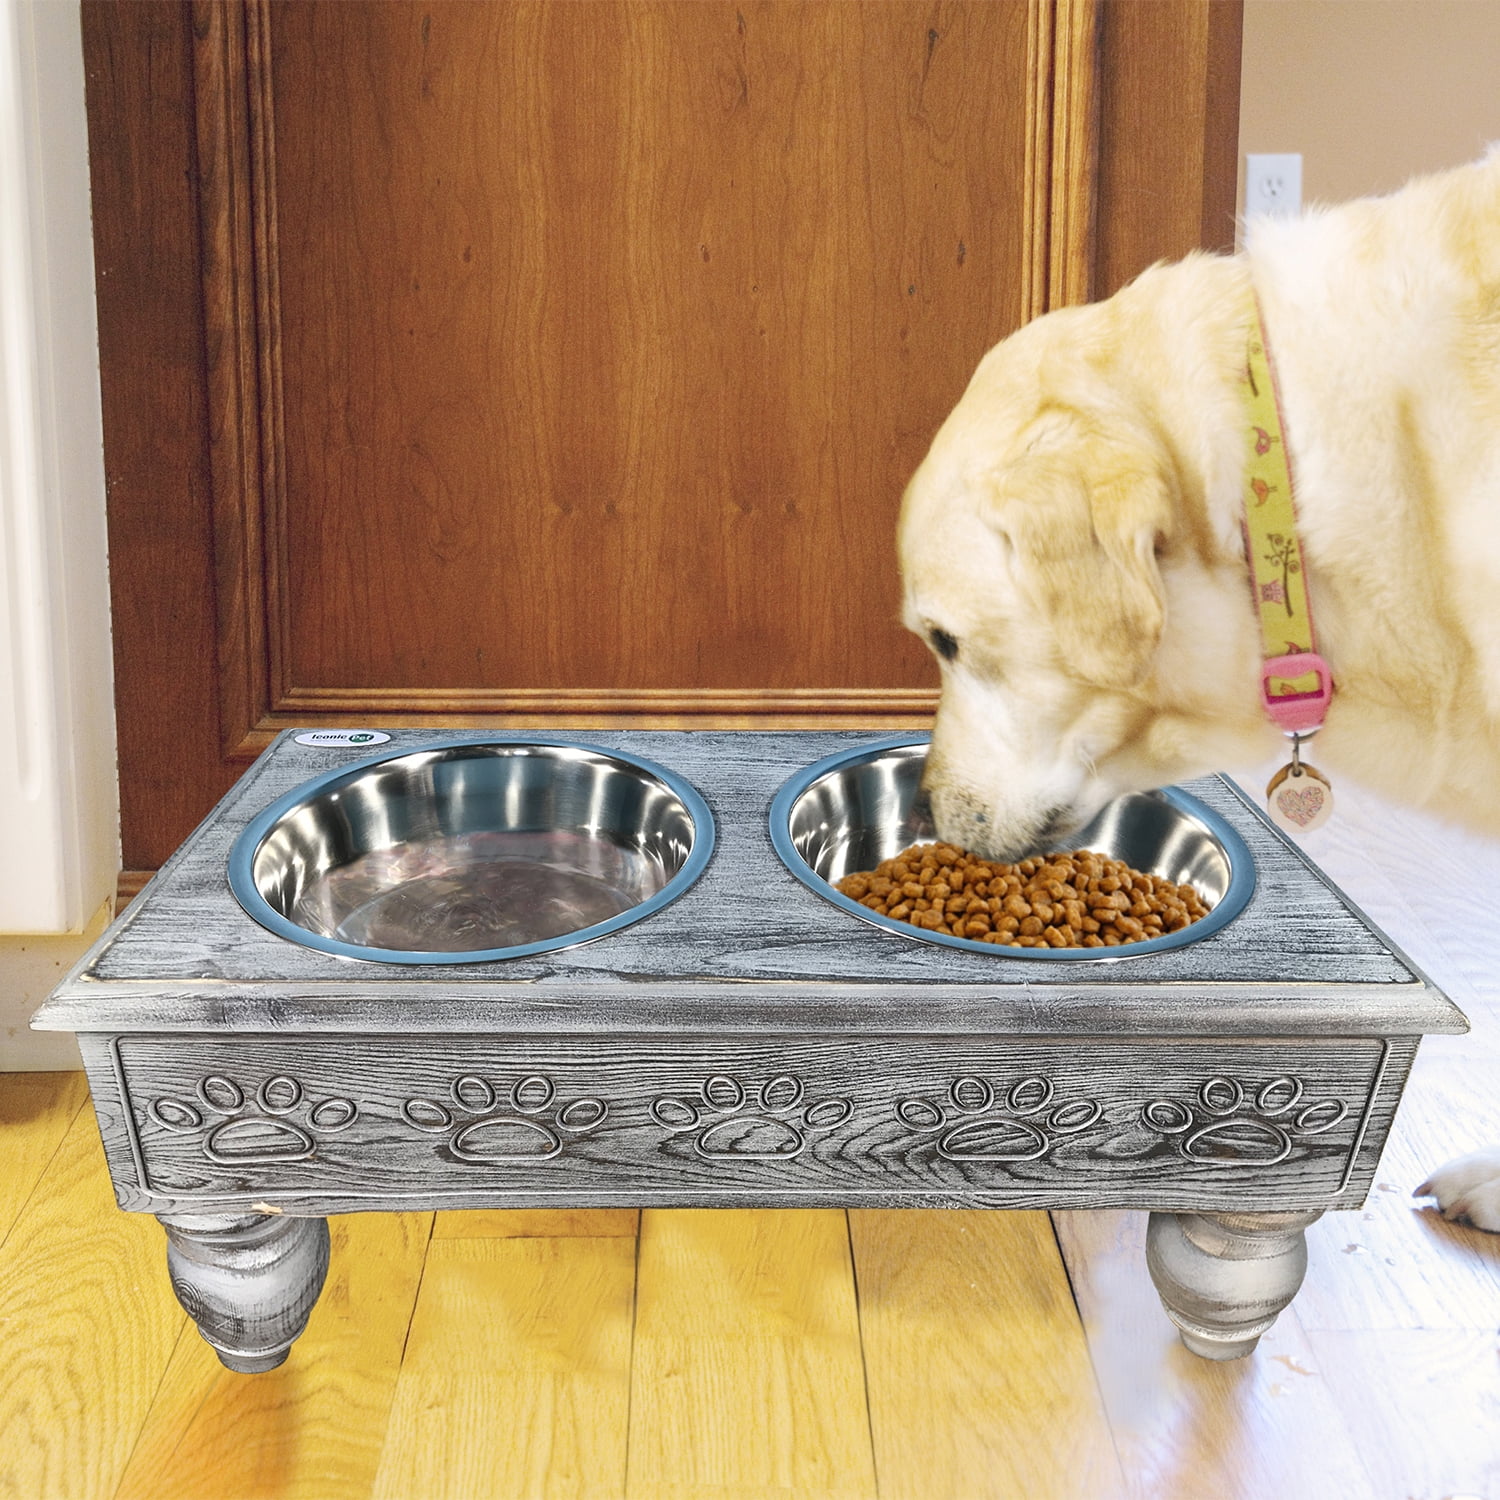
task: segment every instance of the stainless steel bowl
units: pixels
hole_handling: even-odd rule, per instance
[[[842,752],[812,765],[783,785],[770,812],[772,842],[790,871],[818,895],[867,922],[907,938],[1013,959],[1078,962],[1127,957],[1183,946],[1210,936],[1239,914],[1254,891],[1255,875],[1249,848],[1224,819],[1179,787],[1120,797],[1058,848],[1090,848],[1142,871],[1193,886],[1212,911],[1189,927],[1156,939],[1105,949],[1018,949],[930,932],[877,914],[836,890],[833,884],[849,873],[870,869],[913,844],[938,837],[919,791],[928,746],[925,739],[892,741]]]
[[[705,867],[714,841],[713,819],[700,794],[671,772],[637,757],[576,743],[486,738],[384,755],[315,778],[278,800],[253,819],[230,852],[229,882],[242,907],[263,926],[301,945],[342,956],[405,964],[469,962],[531,955],[604,937],[653,913],[685,892]]]

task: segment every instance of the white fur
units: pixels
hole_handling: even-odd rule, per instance
[[[1281,740],[1259,704],[1260,643],[1241,531],[1247,434],[1240,385],[1257,296],[1278,381],[1318,647],[1331,665],[1336,693],[1313,758],[1334,780],[1343,769],[1385,794],[1500,832],[1500,148],[1476,164],[1412,183],[1399,193],[1254,225],[1241,256],[1200,256],[1150,270],[1106,302],[1044,315],[988,353],[909,484],[899,532],[908,626],[941,648],[952,638],[926,777],[940,836],[995,857],[1015,858],[1039,841],[1061,842],[1114,795],[1273,758]],[[1494,1228],[1500,1185],[1454,1188],[1441,1172],[1434,1191]]]
[[[1415,1196],[1435,1198],[1445,1218],[1452,1220],[1465,1220],[1481,1230],[1500,1234],[1500,1148],[1489,1148],[1454,1159],[1434,1173],[1416,1191]]]

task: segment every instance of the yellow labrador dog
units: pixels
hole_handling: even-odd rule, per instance
[[[1261,646],[1242,529],[1248,440],[1241,388],[1258,299],[1279,390],[1318,648],[1331,666],[1336,690],[1315,758],[1384,792],[1500,833],[1500,146],[1479,163],[1414,182],[1396,194],[1252,225],[1242,255],[1200,256],[1150,270],[1107,301],[1041,316],[986,355],[907,489],[899,531],[906,622],[939,657],[944,682],[925,781],[941,837],[1001,859],[1065,839],[1114,796],[1211,771],[1263,763],[1286,747],[1260,703]],[[1494,1225],[1500,1230],[1500,1157],[1495,1160]]]

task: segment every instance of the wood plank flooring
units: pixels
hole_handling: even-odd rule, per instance
[[[1463,920],[1440,873],[1457,867],[1477,889],[1500,890],[1500,848],[1340,788],[1340,814],[1309,851],[1471,1017],[1472,1035],[1425,1042],[1368,1204],[1313,1226],[1307,1283],[1250,1359],[1218,1366],[1187,1355],[1159,1308],[1143,1263],[1144,1214],[885,1211],[583,1211],[354,1215],[332,1220],[333,1267],[307,1331],[280,1372],[249,1378],[224,1371],[175,1303],[166,1280],[163,1235],[151,1218],[117,1212],[79,1074],[0,1075],[0,1500],[544,1500],[553,1496],[1053,1500],[1500,1500],[1500,1238],[1446,1222],[1409,1195],[1435,1162],[1500,1138],[1500,988],[1485,933]]]

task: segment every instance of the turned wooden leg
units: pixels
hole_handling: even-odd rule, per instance
[[[1304,1279],[1307,1257],[1304,1229],[1320,1216],[1320,1210],[1290,1213],[1151,1213],[1147,1238],[1147,1265],[1167,1313],[1178,1328],[1184,1345],[1195,1354],[1214,1360],[1230,1360],[1248,1355],[1282,1309],[1290,1303]]]
[[[174,1294],[227,1368],[241,1373],[259,1373],[279,1366],[305,1325],[322,1288],[329,1261],[329,1235],[326,1219],[253,1214],[245,1215],[158,1215],[168,1235],[168,1267]]]

